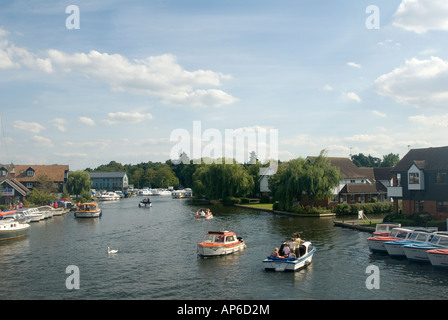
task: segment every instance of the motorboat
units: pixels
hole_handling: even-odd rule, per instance
[[[270,256],[263,260],[263,266],[265,270],[282,271],[296,271],[305,267],[311,264],[313,256],[316,251],[316,249],[310,241],[304,241],[298,248],[299,250],[294,251],[301,254],[295,257]]]
[[[113,201],[120,200],[121,197],[117,194],[114,192],[108,192],[104,193],[99,196],[98,197],[98,201]]]
[[[205,236],[202,242],[198,243],[197,248],[198,254],[203,257],[208,257],[221,256],[230,254],[244,250],[247,247],[244,241],[241,237],[237,237],[235,233],[230,231],[209,231]]]
[[[102,210],[99,208],[97,203],[93,202],[89,202],[87,203],[83,203],[79,205],[78,209],[74,212],[74,216],[77,218],[92,218],[101,217],[102,215]]]
[[[195,218],[208,219],[214,218],[213,217],[212,213],[210,209],[205,209],[199,208],[196,213]]]
[[[436,232],[430,242],[426,243],[416,243],[403,246],[403,250],[408,260],[412,262],[419,262],[430,263],[430,261],[427,252],[428,250],[441,249],[448,249],[448,232]]]
[[[14,217],[10,215],[4,215],[0,221],[0,240],[6,240],[24,237],[27,233],[30,227],[30,225],[26,223],[22,223]]]
[[[407,239],[413,231],[413,229],[408,228],[404,228],[398,227],[400,228],[396,228],[392,229],[392,230],[388,236],[372,236],[367,238],[367,242],[370,250],[373,252],[378,252],[387,253],[387,251],[385,247],[384,248],[384,243],[388,241],[394,241],[407,240]]]
[[[426,252],[432,266],[439,268],[448,268],[448,249],[433,249],[426,251]]]
[[[391,257],[406,258],[403,248],[403,246],[415,243],[426,243],[430,242],[434,234],[434,231],[422,230],[414,230],[410,235],[407,240],[397,241],[388,241],[383,244],[386,250]]]
[[[54,208],[53,208],[50,206],[39,206],[41,207],[37,207],[37,209],[44,217],[44,219],[52,218],[54,214]]]
[[[155,189],[153,190],[152,191],[152,195],[155,196],[171,196],[172,194],[173,193],[169,190],[163,189]]]
[[[144,188],[144,189],[138,191],[138,196],[149,196],[153,195],[152,191],[148,188]]]
[[[388,236],[394,227],[395,228],[401,227],[401,224],[397,223],[378,223],[376,226],[374,233],[373,231],[373,236]]]
[[[142,199],[144,200],[140,201],[138,206],[141,207],[150,207],[148,208],[152,207],[152,203],[149,198],[145,198],[147,199]]]
[[[24,217],[28,217],[31,219],[28,221],[33,222],[37,222],[44,219],[46,217],[36,208],[22,208],[17,210],[18,213],[23,215]]]
[[[173,199],[191,198],[192,196],[192,192],[190,188],[184,188],[186,189],[172,191],[171,194]]]

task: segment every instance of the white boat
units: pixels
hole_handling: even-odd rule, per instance
[[[30,220],[28,221],[33,222],[37,222],[44,219],[46,217],[36,208],[21,208],[16,211],[26,217],[29,217]]]
[[[82,203],[75,212],[74,214],[76,218],[94,218],[101,217],[102,215],[102,210],[99,208],[97,203],[93,202],[88,202],[90,203]]]
[[[448,249],[432,249],[427,251],[427,255],[429,259],[432,266],[439,268],[448,268]]]
[[[448,232],[436,232],[432,239],[429,243],[425,243],[411,244],[403,246],[403,250],[408,260],[412,262],[419,262],[430,263],[430,261],[427,252],[428,250],[439,249],[444,249],[448,248]]]
[[[138,196],[149,196],[153,195],[152,191],[148,188],[143,189],[138,191]]]
[[[147,199],[142,199],[144,200],[140,201],[138,206],[141,207],[150,207],[148,208],[152,207],[152,203],[149,198],[145,198]]]
[[[373,236],[388,236],[392,230],[394,228],[401,227],[401,224],[397,223],[378,223],[374,232],[373,231]]]
[[[173,199],[191,198],[192,196],[192,190],[189,188],[184,188],[186,189],[172,191],[171,194]]]
[[[36,209],[41,213],[43,214],[44,218],[45,219],[52,218],[54,214],[54,208],[53,208],[50,206],[41,206]]]
[[[426,243],[430,242],[434,234],[434,231],[422,230],[414,230],[410,235],[407,240],[397,241],[388,241],[384,243],[384,246],[391,257],[406,258],[403,248],[406,245],[417,243]]]
[[[385,242],[392,241],[396,241],[407,240],[408,237],[412,234],[413,230],[414,229],[407,228],[403,228],[399,227],[401,228],[395,228],[391,231],[389,236],[372,236],[367,238],[367,242],[370,250],[373,252],[378,252],[387,253],[387,251],[384,245]]]
[[[298,257],[287,258],[270,256],[263,260],[263,266],[265,270],[282,271],[296,271],[305,267],[311,264],[313,256],[316,251],[316,249],[310,241],[306,241],[300,245],[302,254]]]
[[[30,225],[25,223],[22,223],[13,217],[8,215],[4,215],[6,216],[1,216],[0,225],[0,240],[5,240],[18,238],[23,237],[26,235],[30,227]]]
[[[152,191],[152,195],[155,196],[171,196],[171,191],[164,189],[153,189]]]
[[[97,197],[98,201],[113,201],[120,200],[121,197],[117,194],[114,192],[108,192],[101,194],[98,198]]]
[[[234,232],[226,231],[209,231],[205,236],[202,242],[198,243],[197,250],[199,255],[203,257],[207,257],[220,256],[231,254],[245,249],[246,245],[241,237],[237,237]]]

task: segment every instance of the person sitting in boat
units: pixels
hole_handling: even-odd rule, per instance
[[[296,256],[292,251],[291,251],[288,256],[288,258],[294,258],[295,260]]]
[[[280,257],[279,254],[279,249],[277,248],[275,248],[273,252],[272,252],[270,256],[275,257]]]
[[[288,257],[290,252],[291,252],[291,250],[289,246],[289,244],[287,241],[283,249],[283,255],[286,257]]]

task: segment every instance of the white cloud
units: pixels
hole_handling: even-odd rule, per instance
[[[373,115],[384,118],[387,116],[386,114],[376,110],[373,110],[371,111]]]
[[[20,130],[28,131],[34,133],[38,133],[46,128],[36,122],[26,122],[21,120],[17,120],[13,122],[13,127]]]
[[[92,119],[88,117],[79,117],[79,121],[84,124],[90,126],[95,126],[95,121]]]
[[[347,66],[348,66],[356,68],[361,68],[361,65],[354,62],[347,62]]]
[[[37,146],[44,147],[53,147],[53,144],[51,140],[47,138],[40,136],[33,136],[32,139],[36,144]]]
[[[343,93],[343,98],[349,100],[354,101],[358,103],[359,103],[363,100],[355,93],[353,92],[349,92],[347,93]]]
[[[448,2],[445,0],[403,0],[399,6],[393,18],[393,25],[411,31],[421,34],[431,30],[448,30]]]
[[[334,89],[329,85],[328,84],[324,86],[323,89],[325,91],[331,91]]]
[[[422,115],[412,116],[408,117],[409,121],[426,126],[433,127],[448,127],[448,114],[442,114],[444,115],[428,116]]]
[[[49,122],[55,126],[59,131],[64,132],[66,131],[65,124],[66,124],[66,120],[61,118],[56,118],[49,121]]]
[[[378,77],[375,81],[374,86],[377,92],[381,95],[391,97],[400,103],[412,105],[418,107],[446,107],[448,102],[448,89],[445,84],[448,83],[448,62],[437,57],[431,57],[430,59],[422,60],[415,58],[406,61],[404,66],[395,69],[391,72]]]
[[[108,113],[108,119],[102,121],[104,122],[104,123],[112,125],[112,124],[121,123],[137,123],[145,120],[149,120],[153,119],[153,116],[149,113],[144,114],[137,112],[118,112],[116,113]]]
[[[149,57],[145,59],[131,61],[118,54],[101,53],[93,50],[88,53],[76,53],[71,55],[55,50],[48,50],[48,54],[54,64],[67,72],[78,71],[93,79],[107,82],[113,91],[128,92],[135,94],[155,95],[161,98],[163,103],[188,106],[219,106],[237,101],[234,97],[220,90],[215,89],[201,89],[207,86],[220,86],[222,80],[230,79],[230,76],[209,70],[187,71],[178,64],[175,56],[168,54]]]

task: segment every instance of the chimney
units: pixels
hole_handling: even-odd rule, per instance
[[[13,168],[12,171],[10,173],[10,177],[11,179],[15,179],[15,171]]]

